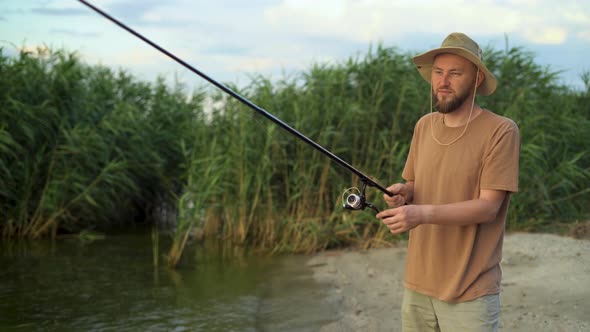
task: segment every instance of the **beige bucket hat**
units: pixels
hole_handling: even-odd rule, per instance
[[[431,83],[432,67],[435,57],[440,54],[449,53],[464,57],[473,63],[486,75],[484,80],[477,90],[477,94],[485,96],[491,95],[495,90],[497,85],[497,81],[493,74],[489,71],[483,62],[483,52],[479,45],[465,34],[454,32],[447,36],[442,43],[440,47],[418,55],[412,58],[420,74],[427,82]]]

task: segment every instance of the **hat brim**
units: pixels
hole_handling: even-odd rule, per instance
[[[480,59],[470,52],[462,48],[456,47],[440,47],[421,54],[414,57],[413,60],[420,74],[427,82],[431,83],[432,67],[435,57],[440,54],[448,53],[457,55],[465,58],[475,64],[484,74],[485,79],[478,88],[476,92],[478,95],[487,96],[492,94],[496,89],[497,83],[495,76],[491,73]]]

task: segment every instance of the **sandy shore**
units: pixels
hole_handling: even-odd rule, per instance
[[[543,331],[590,331],[590,240],[581,240],[549,234],[519,234],[509,234],[505,237],[501,299],[502,306],[500,331],[538,332]],[[362,251],[328,251],[315,256],[307,263],[313,270],[315,279],[326,284],[332,289],[329,302],[339,309],[338,320],[322,328],[321,332],[342,331],[401,331],[400,310],[403,291],[403,275],[406,252],[403,242],[400,247]]]

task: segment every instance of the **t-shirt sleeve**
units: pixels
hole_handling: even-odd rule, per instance
[[[519,130],[516,124],[512,121],[508,120],[497,133],[497,138],[493,142],[484,160],[481,178],[481,189],[502,190],[513,192],[518,192],[519,159],[520,151],[520,139]]]
[[[402,174],[402,178],[407,181],[415,181],[415,167],[414,167],[417,145],[418,145],[417,140],[420,122],[418,122],[415,126],[413,135],[408,155]]]

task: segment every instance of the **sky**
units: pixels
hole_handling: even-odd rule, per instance
[[[507,39],[509,46],[520,46],[535,54],[535,62],[554,71],[562,71],[559,77],[562,83],[582,88],[581,72],[590,71],[590,0],[483,0],[479,1],[389,0],[215,0],[88,0],[92,3],[214,79],[225,84],[246,85],[254,74],[275,80],[295,75],[318,63],[341,63],[350,58],[366,54],[371,46],[397,47],[404,52],[419,53],[438,46],[449,33],[456,31],[465,32],[483,47],[505,50]],[[75,0],[0,0],[0,46],[5,54],[17,54],[21,49],[36,50],[39,46],[76,51],[86,63],[124,69],[141,79],[151,81],[160,75],[170,82],[177,80],[189,86],[208,85],[205,81],[140,40]]]

